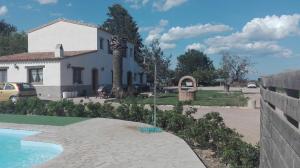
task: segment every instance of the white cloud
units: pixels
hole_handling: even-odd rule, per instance
[[[157,10],[162,11],[167,11],[171,9],[172,8],[179,6],[184,3],[188,1],[186,0],[161,0],[163,1],[159,0],[161,1],[157,1],[153,3],[153,8],[154,6]]]
[[[145,40],[145,42],[149,44],[149,43],[153,41],[153,40],[160,39],[161,35],[161,33],[165,30],[165,26],[169,25],[168,24],[168,20],[166,20],[162,19],[161,21],[160,19],[159,25],[158,25],[154,27],[148,27],[148,31],[149,31],[148,35]]]
[[[125,2],[130,3],[130,7],[136,9],[142,8],[141,7],[146,5],[149,1],[150,0],[125,0]]]
[[[0,6],[0,16],[3,16],[7,14],[8,12],[8,8],[5,6]]]
[[[58,2],[58,0],[37,0],[40,4],[44,5],[49,4],[54,4]]]
[[[206,46],[200,43],[194,43],[186,46],[186,50],[191,50],[192,49],[196,50],[203,51],[206,49]]]
[[[172,41],[181,39],[185,39],[197,37],[205,34],[214,33],[218,33],[232,30],[232,28],[226,25],[221,24],[217,25],[207,24],[198,24],[200,25],[196,25],[185,27],[179,27],[179,26],[171,28],[168,32],[163,34],[161,38],[162,41]]]
[[[244,26],[242,32],[239,34],[242,36],[256,40],[256,39],[261,40],[275,40],[284,38],[293,35],[298,34],[300,33],[299,24],[300,20],[300,16],[299,14],[295,14],[293,15],[286,15],[278,16],[274,15],[270,16],[266,16],[265,18],[255,18],[253,19]]]
[[[160,46],[162,50],[172,49],[176,47],[176,44],[172,43],[166,43],[162,42],[161,41]]]
[[[152,6],[159,11],[167,11],[175,7],[179,6],[184,3],[188,1],[189,0],[125,0],[126,3],[130,3],[129,4],[130,7],[135,9],[139,9],[144,6],[148,4],[150,2],[152,2]]]
[[[271,16],[267,16],[263,18],[255,18],[248,22],[242,29],[242,31],[233,33],[227,36],[218,36],[210,38],[205,41],[205,45],[207,46],[206,53],[211,54],[217,54],[224,51],[229,52],[233,52],[237,54],[244,55],[260,55],[258,56],[270,55],[286,57],[289,57],[293,55],[293,53],[290,49],[283,47],[278,44],[279,40],[286,38],[291,36],[300,35],[299,23],[300,21],[300,14],[295,14],[293,15],[287,15],[277,16],[275,15]]]
[[[241,55],[245,55],[250,56],[250,55],[255,56],[274,56],[289,57],[294,53],[289,49],[285,48],[277,44],[277,42],[273,41],[258,41],[242,43],[225,43],[221,45],[219,45],[213,44],[213,40],[212,43],[208,43],[207,48],[205,51],[208,54],[218,54],[224,52],[230,52]]]
[[[206,35],[212,33],[216,33],[228,31],[232,29],[232,28],[226,25],[220,24],[216,25],[208,24],[201,25],[201,24],[189,26],[187,27],[174,27],[168,30],[166,30],[166,26],[168,25],[168,20],[164,20],[162,19],[157,26],[147,27],[143,27],[138,31],[143,32],[148,32],[148,36],[145,39],[146,44],[148,44],[154,40],[159,40],[161,44],[162,49],[168,49],[175,48],[176,46],[176,42],[177,40],[193,38],[198,37],[202,35]],[[196,46],[191,46],[194,47]]]

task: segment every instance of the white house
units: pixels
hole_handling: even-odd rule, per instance
[[[28,32],[28,53],[17,54],[0,57],[0,82],[28,82],[33,84],[36,88],[39,96],[46,99],[56,99],[62,97],[63,92],[69,92],[76,91],[80,94],[91,94],[95,92],[99,85],[112,85],[112,54],[109,43],[112,35],[103,30],[99,29],[98,26],[70,20],[63,19],[59,19],[52,22],[32,30]],[[127,85],[128,83],[139,84],[145,83],[146,79],[146,75],[144,75],[143,70],[134,60],[134,44],[128,43],[127,55],[123,57],[123,84]]]

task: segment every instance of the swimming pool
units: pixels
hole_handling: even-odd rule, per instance
[[[7,129],[0,129],[0,168],[29,168],[37,164],[39,164],[52,159],[63,151],[62,147],[59,145],[38,142],[26,141],[21,140],[25,137],[33,135],[40,133],[38,132],[30,131],[26,131]]]

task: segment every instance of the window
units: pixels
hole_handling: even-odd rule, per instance
[[[9,84],[7,83],[4,88],[4,90],[15,90],[15,87],[11,84]]]
[[[0,82],[7,82],[7,69],[0,69]]]
[[[100,49],[103,49],[103,43],[104,39],[100,37],[99,41],[100,45]]]
[[[112,54],[113,52],[111,48],[110,41],[111,40],[107,40],[107,44],[108,54]]]
[[[82,80],[82,74],[83,68],[77,67],[73,67],[73,84],[82,84],[83,83]]]
[[[31,84],[25,83],[18,83],[17,85],[20,91],[34,91],[35,90],[33,86]]]
[[[43,84],[43,69],[41,68],[34,68],[32,69],[28,69],[29,83],[36,84]]]

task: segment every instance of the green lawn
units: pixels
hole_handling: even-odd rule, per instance
[[[245,106],[247,103],[247,98],[244,97],[242,92],[232,92],[228,94],[226,94],[223,92],[219,91],[205,90],[201,90],[196,93],[196,100],[191,102],[190,104],[192,105],[213,106]],[[162,105],[176,105],[178,101],[178,94],[176,93],[170,93],[166,94],[161,94],[159,95],[157,100],[157,104]],[[132,103],[135,101],[140,104],[153,104],[153,98],[143,98],[139,96],[140,97],[134,98],[132,97],[124,99],[124,102],[128,103]]]
[[[79,122],[83,121],[88,119],[89,118],[71,117],[66,117],[48,116],[36,116],[22,115],[4,114],[0,114],[0,122],[12,123],[21,124],[28,124],[43,125],[62,126],[63,126]]]

